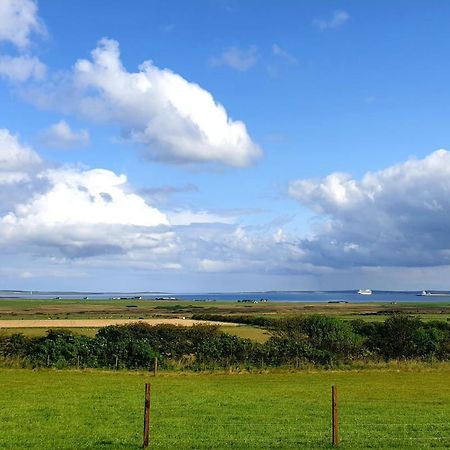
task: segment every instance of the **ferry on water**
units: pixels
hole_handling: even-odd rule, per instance
[[[421,296],[431,296],[446,297],[450,297],[450,293],[448,292],[433,292],[424,290],[419,294],[416,295]]]
[[[363,295],[372,295],[372,290],[368,289],[360,289],[359,291],[358,289],[358,294]]]

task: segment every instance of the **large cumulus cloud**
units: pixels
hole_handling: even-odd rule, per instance
[[[282,233],[269,227],[258,231],[251,227],[241,227],[236,216],[203,210],[178,209],[162,211],[152,206],[128,184],[127,177],[102,168],[90,169],[78,166],[54,166],[45,161],[31,148],[26,146],[7,130],[1,130],[0,135],[3,139],[0,149],[3,177],[9,181],[7,187],[20,195],[3,203],[0,212],[0,245],[3,255],[10,255],[11,260],[41,260],[40,273],[48,273],[48,267],[93,267],[115,267],[116,271],[125,265],[140,270],[180,270],[186,272],[244,272],[249,273],[287,270],[300,251]]]
[[[105,169],[85,169],[78,167],[53,166],[46,162],[31,148],[20,142],[18,137],[3,128],[0,132],[0,247],[5,251],[11,250],[16,254],[27,254],[36,256],[77,258],[115,253],[125,254],[144,247],[154,256],[162,248],[171,248],[173,233],[167,229],[169,224],[165,214],[149,205],[128,186],[126,177]]]
[[[48,256],[61,255],[71,258],[75,258],[114,254],[124,254],[143,248],[154,255],[160,251],[162,247],[171,246],[172,233],[163,227],[168,225],[166,214],[146,204],[141,197],[127,190],[126,177],[104,169],[87,170],[60,168],[47,170],[37,176],[47,181],[48,188],[42,192],[36,193],[27,201],[18,204],[0,219],[0,242],[6,247],[12,245],[17,249]]]
[[[72,72],[53,78],[53,82],[31,90],[28,95],[31,100],[43,107],[61,110],[66,113],[76,113],[95,121],[101,121],[116,124],[121,128],[123,137],[140,145],[143,157],[178,164],[190,164],[211,163],[242,167],[247,166],[261,155],[261,150],[251,139],[243,122],[232,120],[222,105],[216,102],[209,92],[168,69],[160,69],[149,60],[141,64],[137,72],[128,72],[121,62],[118,42],[108,39],[102,39],[93,51],[91,60],[81,59],[76,62]]]
[[[423,159],[412,159],[377,172],[369,172],[360,180],[355,180],[349,174],[334,173],[322,179],[295,180],[290,184],[289,193],[294,198],[317,213],[317,223],[310,237],[302,240],[301,247],[310,263],[336,267],[359,266],[388,266],[419,267],[450,264],[450,166],[450,151],[438,150]]]
[[[245,226],[239,223],[239,217],[205,210],[176,209],[163,211],[150,205],[141,194],[135,192],[125,176],[103,168],[91,169],[75,166],[51,166],[7,130],[0,130],[1,179],[0,246],[5,254],[43,259],[43,266],[58,261],[67,266],[75,264],[79,267],[114,267],[116,271],[123,265],[142,271],[168,270],[183,273],[220,273],[273,274],[293,276],[309,275],[332,278],[336,273],[349,275],[364,268],[421,268],[450,265],[450,152],[439,150],[422,159],[413,159],[377,172],[369,172],[359,181],[346,174],[336,173],[322,179],[295,180],[290,185],[290,195],[316,212],[316,220],[307,237],[287,232],[277,224]],[[360,274],[371,276],[379,272],[368,271]]]

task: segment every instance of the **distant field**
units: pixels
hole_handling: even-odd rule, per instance
[[[201,320],[181,319],[176,318],[136,319],[119,319],[115,318],[113,319],[58,319],[54,320],[50,319],[38,319],[20,320],[14,319],[4,320],[0,320],[0,329],[5,328],[11,329],[16,328],[81,328],[85,327],[90,328],[98,328],[113,325],[123,325],[136,322],[137,321],[149,324],[150,325],[160,325],[164,324],[182,326],[189,326],[205,324],[211,324],[211,322]],[[223,322],[214,322],[220,325],[234,326],[231,322],[230,324]]]
[[[235,315],[268,315],[272,317],[281,317],[300,314],[321,314],[334,315],[348,319],[361,318],[367,320],[380,320],[397,311],[419,316],[425,320],[450,320],[450,302],[422,303],[356,303],[340,304],[318,303],[293,303],[273,302],[253,304],[246,304],[234,302],[192,301],[162,301],[140,300],[70,300],[0,299],[0,319],[87,319],[91,318],[103,319],[165,318],[172,317],[179,318],[184,316],[188,318],[197,313]]]
[[[239,337],[253,340],[259,342],[264,342],[269,339],[270,333],[263,329],[256,327],[249,326],[243,325],[237,326],[221,326],[220,329],[224,332],[230,334],[235,335]]]
[[[264,342],[268,339],[270,335],[267,331],[260,328],[250,326],[242,325],[235,326],[230,324],[220,327],[221,331],[240,337],[254,340],[258,342]],[[26,336],[45,336],[49,328],[19,327],[21,328],[0,328],[0,335],[3,333],[8,335],[16,333],[20,333]],[[94,337],[98,330],[98,328],[86,327],[78,328],[80,327],[75,328],[67,327],[66,330],[71,332],[88,336]]]
[[[0,336],[3,334],[8,335],[20,333],[26,336],[45,336],[50,328],[41,328],[25,327],[20,328],[0,328]],[[98,328],[82,327],[84,328],[73,328],[69,327],[64,330],[77,334],[93,337],[97,334]]]
[[[439,449],[450,448],[450,364],[433,369],[412,369],[385,371],[293,373],[245,374],[163,374],[155,378],[146,373],[86,371],[68,371],[0,369],[0,449],[139,449],[142,442],[143,384],[152,381],[151,448],[168,449],[214,449],[233,448],[270,449],[274,448],[317,449],[330,447],[330,386],[338,384],[340,395],[341,449]]]
[[[64,327],[85,335],[94,336],[98,327],[124,320],[129,321],[144,320],[177,320],[186,325],[193,314],[219,314],[229,316],[250,315],[277,318],[306,314],[324,314],[339,317],[345,320],[361,319],[367,321],[383,321],[395,311],[400,311],[420,318],[425,321],[434,320],[450,321],[450,302],[420,303],[350,303],[346,304],[275,302],[246,304],[229,301],[171,301],[133,300],[79,300],[39,299],[0,299],[0,333],[22,332],[27,335],[44,335],[47,328]],[[228,333],[262,342],[268,339],[269,334],[266,330],[248,325],[233,328],[226,324],[222,329]],[[83,321],[75,324],[70,321]]]

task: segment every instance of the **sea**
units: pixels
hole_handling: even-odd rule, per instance
[[[372,295],[362,295],[354,290],[344,290],[342,291],[275,291],[253,292],[205,292],[183,293],[161,292],[78,292],[56,291],[0,291],[0,299],[12,298],[21,299],[87,299],[91,300],[132,299],[152,300],[163,299],[167,300],[212,301],[231,301],[235,302],[244,300],[255,301],[265,300],[272,302],[305,302],[309,303],[322,302],[349,302],[353,303],[382,302],[408,302],[435,303],[450,302],[450,291],[430,291],[438,295],[421,296],[421,291],[388,291],[374,290]]]

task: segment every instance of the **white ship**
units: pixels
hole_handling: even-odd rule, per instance
[[[360,289],[359,291],[358,289],[358,294],[363,295],[372,295],[372,290],[368,289]]]
[[[437,292],[425,291],[426,290],[422,291],[422,293],[416,295],[420,296],[430,296],[445,297],[449,297],[450,295],[450,293],[446,292]]]

